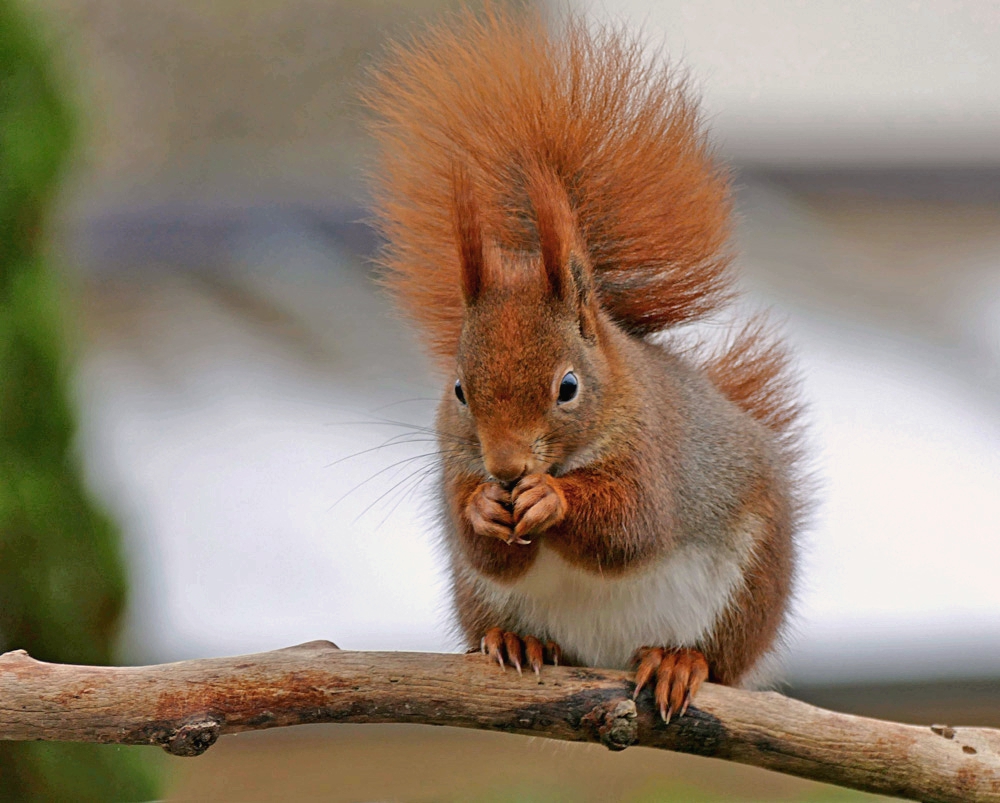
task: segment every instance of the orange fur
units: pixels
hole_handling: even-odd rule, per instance
[[[568,195],[594,276],[599,302],[617,324],[631,334],[647,334],[712,312],[726,297],[728,286],[729,191],[726,172],[714,161],[699,120],[698,110],[680,72],[650,66],[636,38],[608,28],[591,35],[582,19],[573,17],[553,36],[536,13],[511,14],[491,7],[479,17],[466,9],[444,24],[430,26],[414,42],[392,48],[363,98],[373,114],[371,129],[380,149],[373,187],[376,222],[387,243],[380,258],[387,286],[409,318],[421,328],[433,355],[445,366],[454,358],[463,317],[453,213],[455,169],[467,170],[485,232],[501,247],[515,251],[537,247],[528,182],[539,163],[555,173]]]
[[[458,620],[471,647],[489,631],[492,657],[519,660],[519,632],[533,648],[563,632],[565,655],[570,662],[594,661],[647,645],[645,675],[655,680],[662,715],[683,711],[704,675],[724,683],[740,683],[779,637],[792,587],[796,534],[802,510],[796,396],[784,351],[759,318],[748,322],[717,354],[687,353],[645,336],[715,311],[729,298],[729,193],[726,173],[712,158],[693,102],[679,73],[650,66],[635,38],[607,28],[593,33],[575,16],[553,36],[537,16],[489,9],[481,16],[464,11],[390,52],[366,96],[381,157],[373,185],[376,219],[386,242],[381,258],[386,284],[449,376],[435,423],[442,450],[443,535],[449,555]],[[614,607],[614,622],[599,624],[601,600]],[[560,389],[572,374],[568,398]]]

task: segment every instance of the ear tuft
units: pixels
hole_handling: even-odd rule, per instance
[[[556,299],[575,305],[580,317],[581,332],[589,339],[594,336],[595,312],[593,305],[593,273],[585,250],[580,241],[575,218],[566,189],[554,171],[546,166],[536,166],[527,172],[527,189],[536,219],[539,247],[543,265],[550,292]]]
[[[581,333],[586,340],[593,340],[596,336],[596,309],[594,303],[592,269],[584,256],[574,251],[569,256],[569,269],[575,285]]]
[[[526,180],[528,194],[534,211],[543,266],[551,295],[561,300],[568,300],[574,292],[574,284],[569,265],[571,250],[575,237],[575,225],[567,194],[556,174],[547,166],[535,165],[527,171]]]
[[[467,304],[473,303],[479,296],[483,289],[485,273],[484,241],[482,227],[476,202],[472,179],[464,165],[456,164],[453,174],[453,222],[460,263],[462,292]]]

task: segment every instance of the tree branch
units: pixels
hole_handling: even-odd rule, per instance
[[[583,668],[544,667],[541,681],[490,665],[479,655],[346,652],[323,640],[281,650],[239,657],[197,660],[147,667],[92,667],[42,663],[17,650],[0,656],[0,739],[76,741],[160,745],[175,755],[199,755],[222,734],[316,722],[419,723],[504,731],[572,741],[599,742],[614,750],[636,745],[716,757],[871,792],[930,801],[969,803],[1000,800],[1000,731],[982,728],[919,727],[829,712],[770,692],[750,692],[706,684],[686,716],[665,726],[654,712],[650,692],[644,692],[636,705],[631,699],[633,685],[627,672]]]

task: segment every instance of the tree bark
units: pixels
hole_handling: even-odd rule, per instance
[[[317,722],[418,723],[495,730],[573,741],[600,742],[614,751],[637,745],[720,758],[866,791],[925,801],[957,802],[1000,801],[1000,730],[906,725],[829,712],[771,692],[749,692],[706,683],[686,715],[665,725],[655,713],[649,690],[632,702],[633,684],[628,673],[588,668],[544,667],[541,678],[498,668],[479,655],[339,651],[331,642],[317,641],[281,650],[239,657],[196,660],[146,667],[92,667],[42,663],[17,650],[0,656],[0,739],[73,741],[160,745],[175,755],[192,756],[204,752],[221,734]]]

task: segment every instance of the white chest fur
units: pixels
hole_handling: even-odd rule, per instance
[[[523,633],[556,641],[568,655],[585,665],[625,669],[640,646],[692,646],[707,635],[743,581],[744,569],[751,554],[754,541],[751,528],[745,528],[731,548],[688,545],[676,549],[669,558],[620,577],[606,577],[571,566],[544,544],[530,572],[509,587],[479,577],[478,586],[489,605],[510,615]]]

